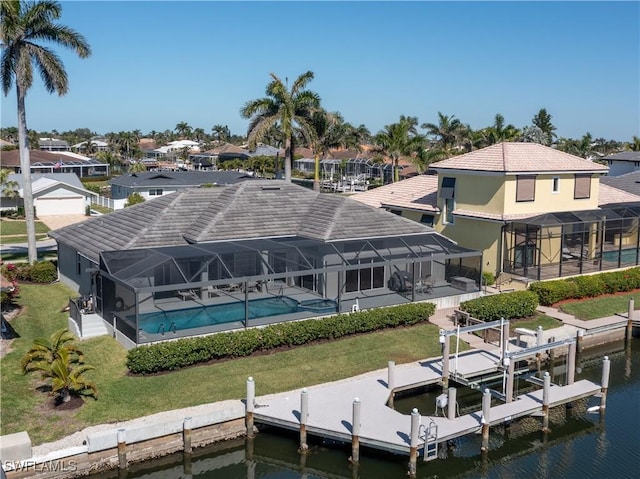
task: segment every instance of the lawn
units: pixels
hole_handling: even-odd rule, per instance
[[[584,300],[577,302],[566,303],[561,305],[560,308],[563,312],[574,315],[577,319],[588,320],[614,315],[617,313],[623,313],[628,311],[628,305],[629,299],[634,299],[635,305],[635,309],[640,309],[640,292],[635,292],[622,295],[606,296]]]
[[[0,234],[2,237],[12,235],[26,235],[26,222],[23,220],[8,220],[3,218],[0,222]],[[35,228],[36,234],[44,234],[50,231],[46,225],[40,221],[35,221]]]
[[[537,312],[535,317],[531,319],[519,320],[512,321],[510,325],[510,329],[512,330],[516,328],[525,328],[533,330],[537,330],[538,326],[542,326],[543,330],[553,329],[562,326],[562,322],[556,319],[546,315]]]
[[[125,349],[111,337],[101,337],[79,342],[87,363],[96,366],[96,370],[87,373],[87,377],[97,384],[99,400],[88,399],[80,410],[51,412],[47,405],[51,399],[44,393],[35,391],[41,380],[35,375],[25,376],[20,371],[20,360],[36,337],[47,336],[57,329],[66,327],[67,313],[60,312],[74,293],[63,284],[45,285],[21,285],[20,301],[26,310],[10,322],[20,336],[12,343],[13,351],[1,360],[1,432],[5,434],[27,430],[34,444],[55,440],[91,425],[130,419],[162,411],[230,399],[244,398],[247,376],[255,377],[257,396],[345,378],[387,366],[388,359],[400,364],[439,355],[438,328],[430,324],[373,333],[294,349],[287,351],[199,366],[159,375],[135,377],[127,375]]]

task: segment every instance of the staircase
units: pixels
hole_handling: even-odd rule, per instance
[[[79,339],[85,339],[110,334],[106,327],[102,318],[97,314],[82,314],[81,318],[82,324],[82,330],[81,332],[76,322],[70,317],[68,321],[69,328]]]

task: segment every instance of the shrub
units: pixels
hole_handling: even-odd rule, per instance
[[[485,270],[482,274],[483,285],[487,286],[492,285],[494,284],[496,279],[494,274],[490,272],[486,271]]]
[[[498,320],[502,318],[507,319],[526,317],[533,315],[538,305],[538,298],[535,293],[528,291],[518,291],[516,292],[492,295],[482,297],[461,303],[460,309],[467,312],[474,318],[487,322]]]
[[[399,326],[411,325],[426,321],[435,311],[435,305],[431,303],[414,303],[393,307],[376,309],[348,314],[340,314],[326,318],[275,324],[260,328],[220,333],[202,337],[189,338],[143,346],[130,350],[127,357],[127,367],[134,374],[145,374],[178,369],[184,367],[217,359],[243,357],[258,351],[263,351],[281,347],[289,347],[307,344],[314,341],[335,339],[350,335]]]
[[[595,297],[606,293],[607,289],[600,275],[592,275],[590,276],[580,276],[568,279],[567,282],[571,282],[576,284],[576,298]]]
[[[534,283],[529,286],[529,290],[537,295],[540,305],[549,306],[565,299],[575,298],[577,294],[577,284],[563,280],[558,280],[554,281],[550,281]]]
[[[33,264],[31,268],[31,276],[30,281],[37,283],[51,283],[57,279],[57,269],[55,265],[51,262],[47,261],[39,262]]]

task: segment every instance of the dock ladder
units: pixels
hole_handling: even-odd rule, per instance
[[[424,440],[423,461],[430,461],[438,458],[438,447],[437,436],[438,426],[434,421],[430,421],[429,426],[423,426],[424,434],[422,438]]]

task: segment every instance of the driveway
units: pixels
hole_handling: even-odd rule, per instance
[[[42,216],[38,218],[38,219],[52,230],[55,230],[69,225],[78,223],[84,221],[91,217],[84,215],[50,215],[48,216]]]

